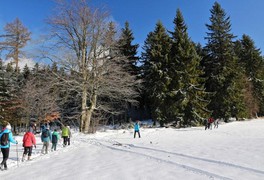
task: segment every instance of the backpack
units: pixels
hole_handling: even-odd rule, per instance
[[[0,142],[1,146],[5,146],[8,145],[9,142],[8,141],[9,133],[3,133],[1,137],[1,141],[0,139],[1,143]]]
[[[45,138],[49,137],[49,131],[47,130],[45,130],[42,134],[43,137]]]
[[[52,134],[52,143],[57,143],[57,135],[56,134]]]

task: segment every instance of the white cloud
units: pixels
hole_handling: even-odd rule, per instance
[[[19,58],[19,62],[18,65],[21,70],[23,70],[23,69],[27,63],[27,66],[31,69],[33,68],[36,63],[33,59],[29,58]],[[14,62],[12,58],[2,61],[4,62],[4,65],[6,65],[11,62],[13,62]],[[15,64],[13,63],[13,67],[15,67]]]

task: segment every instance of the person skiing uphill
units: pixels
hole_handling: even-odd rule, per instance
[[[208,121],[209,121],[209,125],[208,129],[211,129],[212,131],[212,128],[214,121],[213,117],[210,117]]]
[[[218,128],[219,120],[220,119],[216,119],[214,122],[214,128]]]
[[[48,127],[46,127],[46,129],[42,132],[41,136],[41,140],[43,143],[42,151],[41,151],[44,155],[44,150],[46,155],[47,154],[48,154],[49,143],[50,143],[52,136],[51,138],[51,134]]]
[[[54,132],[52,134],[52,145],[51,150],[52,150],[56,151],[57,143],[60,137],[58,131],[57,133],[57,129],[54,129]]]
[[[68,145],[67,144],[67,142],[69,146],[70,144],[70,140],[71,134],[70,127],[68,126],[63,126],[62,129],[63,145],[64,146]]]
[[[139,139],[141,137],[140,134],[140,128],[139,121],[138,119],[134,125],[134,139],[136,137],[136,133],[138,133]]]
[[[33,133],[33,129],[31,128],[29,128],[28,133],[27,131],[23,137],[23,143],[24,151],[22,159],[22,163],[25,159],[26,155],[28,155],[28,160],[31,160],[31,157],[33,145],[34,145],[35,149],[36,147],[36,141],[35,137]]]
[[[11,126],[9,122],[5,121],[2,124],[4,128],[2,130],[0,134],[0,138],[1,142],[0,144],[1,150],[3,157],[3,159],[0,165],[0,169],[3,170],[7,170],[7,163],[6,163],[9,157],[10,146],[10,142],[15,144],[19,144],[18,143],[17,141],[13,139],[13,136],[11,130]]]

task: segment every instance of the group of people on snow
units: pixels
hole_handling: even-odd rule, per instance
[[[3,159],[0,165],[0,169],[3,170],[7,170],[7,163],[6,163],[9,157],[10,146],[10,142],[15,144],[19,144],[18,143],[13,137],[13,136],[10,123],[6,121],[5,120],[2,124],[3,129],[0,133],[0,146],[3,157]],[[41,141],[43,144],[42,148],[41,153],[46,154],[48,153],[50,142],[52,143],[51,150],[52,151],[56,151],[57,147],[57,144],[60,138],[60,135],[56,128],[52,133],[51,133],[50,129],[44,125],[42,126],[41,127]],[[32,150],[34,146],[36,149],[36,139],[35,135],[36,131],[36,126],[31,124],[26,133],[24,134],[22,142],[23,142],[22,147],[23,145],[24,150],[22,158],[22,162],[26,160],[27,156],[27,160],[31,160]],[[70,145],[71,131],[69,126],[63,126],[61,135],[63,139],[63,146]]]
[[[0,165],[0,169],[3,170],[7,170],[7,161],[9,157],[10,147],[10,142],[17,145],[19,143],[13,137],[13,135],[11,129],[11,125],[9,122],[5,121],[2,124],[2,130],[0,133],[0,146],[3,157],[3,159]],[[36,136],[35,138],[36,130],[36,124],[30,124],[30,125],[27,131],[23,136],[22,145],[24,149],[22,158],[22,162],[24,162],[27,158],[27,160],[31,160],[32,152],[34,146],[35,149],[37,144],[36,141]],[[56,128],[52,133],[50,130],[48,126],[42,125],[41,128],[41,142],[43,143],[41,153],[46,154],[48,153],[50,142],[52,143],[51,150],[52,151],[56,151],[57,147],[57,144],[60,138],[60,135]],[[61,136],[63,139],[63,145],[64,147],[68,145],[70,145],[71,131],[69,126],[62,126]],[[136,138],[136,134],[138,134],[139,139],[140,137],[140,129],[139,120],[137,120],[134,125],[134,138]]]
[[[207,129],[211,129],[212,131],[212,127],[214,123],[214,128],[218,128],[219,120],[217,119],[215,119],[212,117],[209,118],[204,120],[205,130]]]

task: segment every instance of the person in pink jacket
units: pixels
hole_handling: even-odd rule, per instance
[[[22,161],[24,161],[26,156],[28,155],[28,160],[32,159],[31,158],[32,150],[34,144],[35,149],[36,147],[36,140],[34,135],[31,129],[29,129],[25,134],[23,138],[23,143],[24,151],[22,159]]]

